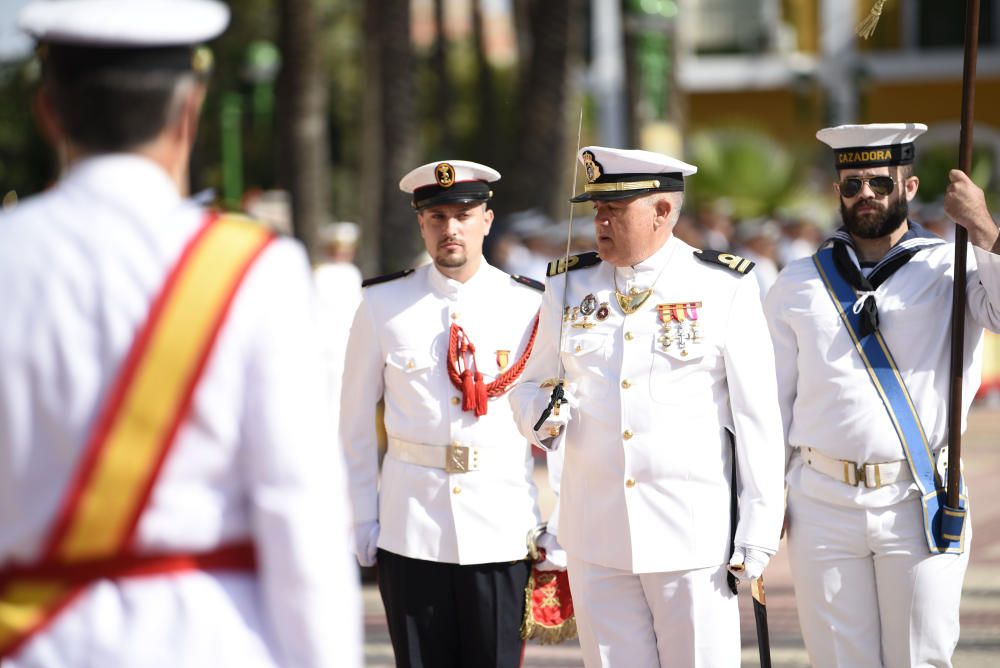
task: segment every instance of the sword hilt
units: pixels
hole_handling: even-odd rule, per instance
[[[542,412],[541,416],[535,424],[533,428],[537,432],[550,416],[555,406],[566,403],[564,397],[565,391],[562,381],[555,383],[551,394],[550,399],[546,407]]]

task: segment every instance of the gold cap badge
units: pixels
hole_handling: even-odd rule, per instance
[[[451,188],[455,183],[455,169],[448,163],[443,162],[438,164],[435,169],[435,178],[438,185],[444,188]]]
[[[592,152],[587,151],[583,153],[583,159],[588,181],[590,183],[595,182],[602,174],[601,165],[596,161]]]

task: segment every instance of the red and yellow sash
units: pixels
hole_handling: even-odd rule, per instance
[[[265,228],[237,217],[210,215],[200,231],[193,237],[168,276],[130,350],[102,408],[64,498],[38,563],[0,568],[0,657],[11,655],[95,580],[186,570],[241,569],[253,568],[253,547],[248,543],[223,547],[209,553],[190,555],[136,555],[131,547],[135,531],[176,434],[188,413],[192,398],[229,308],[247,271],[274,236]]]

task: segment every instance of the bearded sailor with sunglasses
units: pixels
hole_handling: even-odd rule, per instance
[[[950,325],[955,248],[908,219],[908,205],[918,193],[919,179],[913,175],[914,140],[927,130],[923,124],[844,125],[822,130],[816,136],[834,150],[843,225],[812,257],[794,261],[781,273],[764,304],[774,345],[787,448],[787,534],[800,623],[812,666],[949,666],[959,635],[959,604],[972,532],[968,514],[956,527],[944,528],[939,494],[945,483]],[[978,386],[984,328],[1000,331],[1000,246],[997,227],[986,208],[983,192],[960,170],[952,170],[944,209],[969,235],[963,421]],[[962,507],[969,508],[963,485]]]

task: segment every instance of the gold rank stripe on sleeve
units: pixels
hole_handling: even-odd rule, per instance
[[[126,552],[177,431],[187,415],[197,385],[243,277],[274,236],[264,227],[237,217],[211,215],[185,249],[165,281],[110,390],[61,506],[39,564],[0,571],[0,656],[5,656],[73,599],[85,586],[78,577],[24,577],[27,572],[57,573],[73,571],[74,566],[105,563]]]

